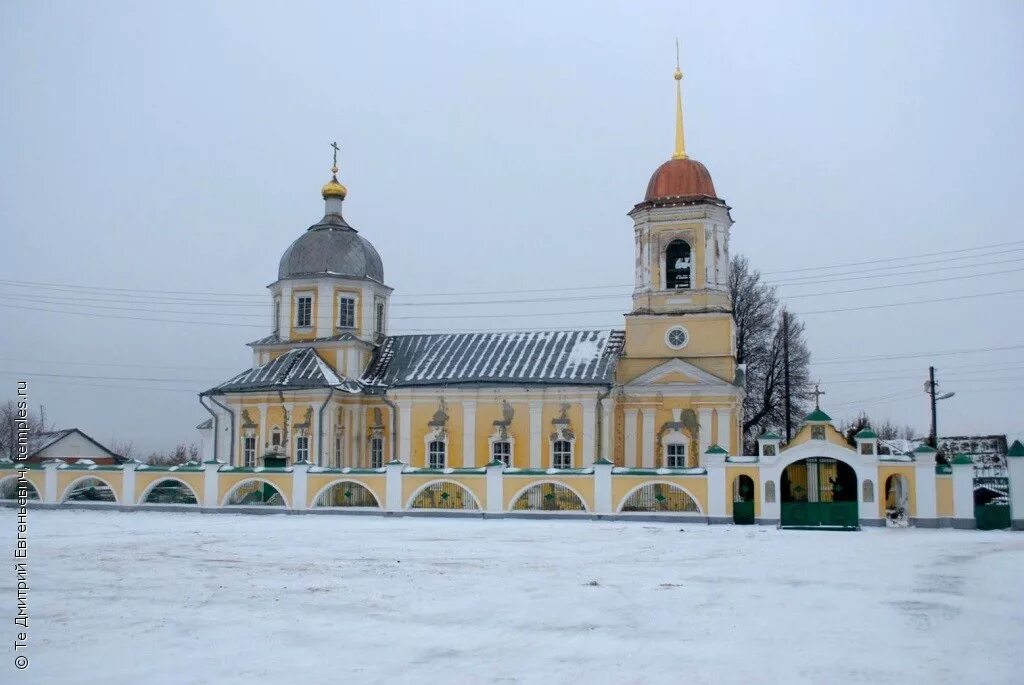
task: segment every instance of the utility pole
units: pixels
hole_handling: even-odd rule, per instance
[[[936,396],[937,388],[935,380],[935,367],[930,365],[929,370],[928,393],[930,396],[931,418],[931,427],[929,437],[929,444],[933,449],[937,449],[937,413],[936,404],[937,406]]]
[[[785,406],[785,422],[786,442],[788,443],[791,438],[791,418],[790,379],[789,356],[789,337],[788,312],[784,309],[782,313],[783,340],[784,362],[784,384]]]

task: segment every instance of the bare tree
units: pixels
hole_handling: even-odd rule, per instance
[[[880,422],[873,422],[867,414],[863,412],[852,420],[847,420],[842,423],[840,429],[852,447],[855,443],[854,436],[864,428],[869,428],[882,440],[891,440],[896,439],[913,440],[918,433],[912,426],[905,424],[901,426],[888,419]]]
[[[746,365],[746,397],[743,408],[743,432],[745,446],[752,448],[754,439],[765,430],[783,431],[785,423],[784,363],[784,335],[780,305],[774,288],[763,282],[759,272],[751,268],[745,256],[737,255],[732,260],[730,279],[730,291],[733,303],[733,314],[736,325],[737,363]],[[810,352],[804,336],[804,324],[793,314],[788,315],[791,414],[796,425],[808,411],[811,386],[809,375]]]
[[[198,456],[199,450],[197,445],[188,445],[181,443],[168,452],[158,452],[154,451],[147,455],[144,461],[149,464],[156,466],[169,466],[180,465],[191,459],[195,459]]]
[[[19,422],[21,418],[17,404],[14,400],[9,400],[0,406],[0,457],[13,461],[16,457],[19,434]],[[29,440],[34,442],[37,436],[49,429],[44,424],[41,415],[36,412],[28,411],[25,419],[28,424],[28,430]]]
[[[115,454],[122,457],[127,460],[131,460],[134,459],[136,452],[135,446],[131,441],[115,439],[111,441],[110,450]]]

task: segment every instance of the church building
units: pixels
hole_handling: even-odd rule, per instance
[[[215,444],[215,458],[237,467],[279,467],[308,462],[320,467],[380,468],[393,461],[428,469],[473,468],[500,461],[510,469],[582,469],[604,459],[623,467],[681,469],[702,467],[703,455],[715,444],[728,453],[740,453],[744,372],[736,364],[735,335],[729,291],[730,208],[716,190],[707,167],[687,155],[684,137],[680,70],[675,71],[677,97],[674,154],[653,172],[642,199],[629,211],[635,240],[633,304],[620,329],[389,335],[389,288],[381,257],[368,238],[345,220],[343,209],[348,190],[338,181],[336,158],[331,179],[323,186],[324,214],[285,249],[269,293],[273,311],[266,336],[252,342],[252,367],[201,394],[201,401],[214,418],[200,426],[205,442]]]

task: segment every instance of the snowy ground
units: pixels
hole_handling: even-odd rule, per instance
[[[1024,533],[871,529],[858,533],[779,531],[772,528],[581,521],[398,519],[345,516],[262,516],[34,510],[30,520],[30,667],[16,673],[11,648],[0,668],[0,682],[9,683],[463,683],[946,683],[1021,682],[1018,662],[1024,642]],[[0,580],[6,615],[14,616],[13,575],[6,571]],[[14,540],[14,510],[1,510]]]

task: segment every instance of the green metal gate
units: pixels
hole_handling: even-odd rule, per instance
[[[755,524],[754,491],[754,484],[752,479],[746,475],[739,475],[734,479],[733,486],[733,520],[735,524],[746,525]]]
[[[781,526],[792,528],[811,528],[858,529],[857,477],[848,464],[829,458],[811,458],[788,465],[783,473],[781,504]]]
[[[1011,517],[1010,506],[1007,504],[991,504],[975,506],[975,516],[978,529],[983,530],[992,530],[1007,529],[1011,527]]]

